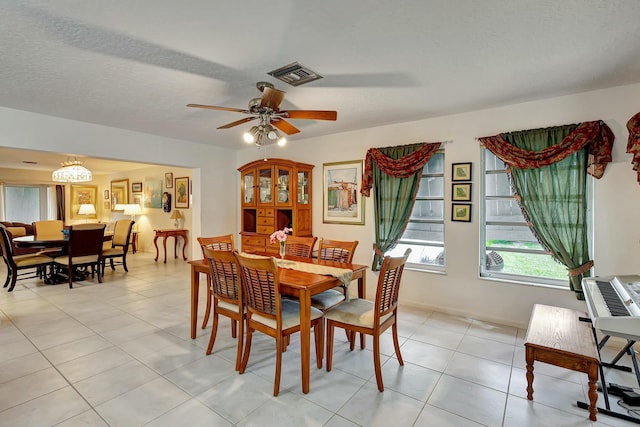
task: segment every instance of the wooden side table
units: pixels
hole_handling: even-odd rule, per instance
[[[130,243],[133,255],[134,254],[137,252],[138,235],[138,232],[136,231],[132,231],[132,233]]]
[[[181,237],[183,238],[183,258],[186,262],[187,258],[185,252],[187,247],[188,239],[187,234],[188,230],[184,229],[161,229],[157,230],[154,230],[155,234],[154,240],[154,244],[156,251],[156,256],[154,260],[157,262],[159,256],[159,252],[158,248],[157,243],[158,238],[163,237],[164,261],[166,265],[166,241],[168,237],[174,237],[174,258],[177,258],[177,252],[178,238]]]

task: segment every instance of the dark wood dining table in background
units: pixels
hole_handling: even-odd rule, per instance
[[[342,284],[339,280],[333,276],[323,275],[280,267],[279,272],[280,289],[282,294],[298,298],[300,305],[301,372],[302,376],[302,390],[305,394],[309,392],[311,332],[310,310],[311,296],[333,288]],[[201,273],[208,276],[210,273],[208,264],[202,259],[189,261],[191,269],[191,338],[196,339],[198,297]],[[366,272],[367,266],[356,264],[344,264],[331,261],[293,257],[287,256],[285,259],[345,269],[351,269],[353,273],[352,279],[358,281],[358,297],[363,299],[366,295]],[[360,343],[364,348],[364,342]]]

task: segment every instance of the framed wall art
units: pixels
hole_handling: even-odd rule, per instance
[[[364,202],[360,195],[360,190],[362,186],[363,160],[357,160],[355,161],[349,161],[323,164],[323,223],[364,225]]]
[[[105,211],[109,211],[111,207],[111,205],[110,200],[109,202],[108,200],[103,202],[103,208]]]
[[[169,172],[170,173],[165,173],[165,189],[169,189],[173,188],[173,173]]]
[[[453,183],[452,186],[452,201],[471,201],[471,197],[472,185],[471,183]]]
[[[457,203],[452,203],[451,210],[451,221],[467,222],[471,222],[471,214],[472,206],[471,204]]]
[[[144,196],[144,208],[162,208],[162,186],[163,182],[162,179],[145,179],[143,192]]]
[[[189,177],[181,177],[179,178],[175,178],[175,185],[174,189],[175,193],[175,208],[189,208],[189,198],[190,194],[189,187]]]
[[[132,183],[132,192],[135,193],[142,192],[143,187],[141,182],[134,182],[136,183]]]
[[[109,200],[110,198],[110,194],[108,189],[104,190],[104,198],[105,200]]]
[[[81,204],[92,204],[97,211],[97,200],[98,188],[97,186],[81,185],[71,185],[71,197],[70,206],[71,212],[70,219],[97,219],[97,214],[87,215],[79,215],[78,212]]]
[[[129,179],[123,179],[119,180],[115,180],[111,181],[111,210],[116,211],[120,211],[124,210],[124,205],[129,203]]]
[[[472,163],[468,163],[456,163],[452,164],[452,181],[472,181]]]

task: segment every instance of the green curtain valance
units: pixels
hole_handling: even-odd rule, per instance
[[[628,142],[626,152],[633,154],[632,162],[633,170],[637,172],[637,180],[640,184],[640,113],[636,113],[627,123],[627,128],[629,132]]]
[[[599,179],[603,176],[606,165],[612,161],[611,151],[613,146],[614,136],[612,131],[602,120],[581,123],[572,132],[559,142],[537,151],[530,151],[510,144],[505,138],[506,134],[499,134],[495,136],[478,138],[480,142],[499,158],[507,164],[522,169],[539,168],[543,166],[547,166],[562,160],[589,145],[588,173]],[[526,131],[533,132],[538,130]]]

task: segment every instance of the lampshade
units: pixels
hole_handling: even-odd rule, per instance
[[[262,123],[258,126],[253,126],[243,134],[244,141],[248,143],[254,143],[259,147],[276,143],[280,146],[285,145],[287,141],[285,137],[281,135],[280,131],[268,122],[269,118],[263,118]]]
[[[172,216],[171,214],[170,219],[179,220],[177,219],[181,219],[184,217],[181,214],[179,210],[175,210],[172,212]]]
[[[134,216],[141,213],[142,212],[141,208],[139,204],[127,204],[125,205],[124,206],[124,210],[123,214],[126,215],[130,215]]]
[[[83,215],[92,215],[97,213],[93,204],[81,204],[79,210],[78,209],[78,214]]]
[[[92,181],[92,173],[84,167],[82,161],[74,160],[61,163],[61,167],[52,173],[52,180],[58,182],[69,182],[73,183],[82,182],[87,182]]]

